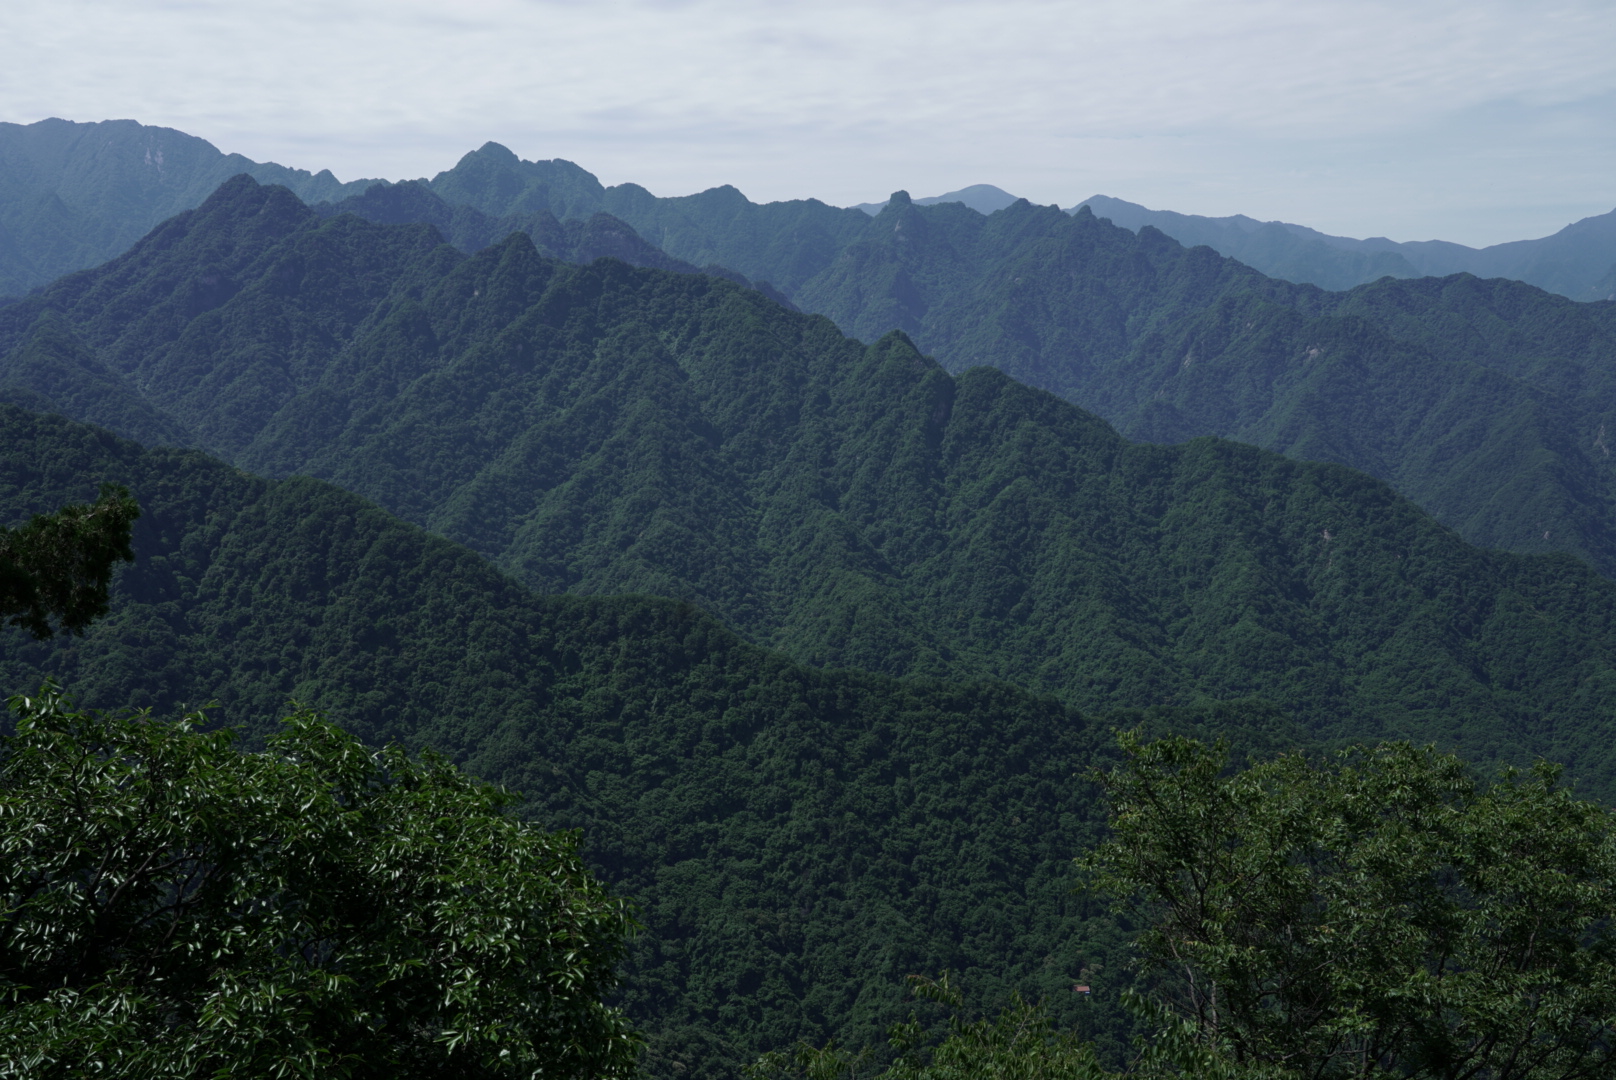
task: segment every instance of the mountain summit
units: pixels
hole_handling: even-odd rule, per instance
[[[984,215],[1003,209],[1017,201],[1017,197],[995,186],[987,184],[977,184],[939,195],[912,200],[917,205],[927,206],[953,202],[962,204]],[[879,213],[888,203],[858,203],[853,208],[861,210],[873,216]]]

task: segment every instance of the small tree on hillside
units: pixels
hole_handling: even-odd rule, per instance
[[[49,621],[54,616],[66,631],[79,634],[95,618],[106,612],[112,569],[118,561],[133,561],[130,543],[132,526],[141,511],[125,489],[104,483],[96,503],[67,506],[50,515],[36,515],[27,524],[11,529],[0,528],[0,618],[28,629],[36,638],[48,638],[54,633]]]

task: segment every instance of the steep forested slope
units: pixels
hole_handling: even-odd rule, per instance
[[[91,492],[99,479],[127,483],[145,509],[135,532],[136,563],[119,574],[112,612],[81,637],[36,643],[15,629],[0,633],[0,686],[26,691],[51,672],[92,707],[150,706],[165,711],[215,701],[214,717],[260,735],[292,698],[317,706],[365,739],[435,746],[480,775],[523,790],[528,812],[550,827],[583,827],[588,856],[615,888],[637,900],[645,926],[624,976],[624,1005],[650,1036],[651,1075],[732,1077],[761,1051],[803,1037],[869,1041],[907,1011],[905,974],[953,968],[981,1003],[1017,990],[1047,997],[1063,1021],[1118,1031],[1115,1003],[1079,1003],[1068,985],[1087,966],[1094,982],[1122,986],[1117,931],[1096,904],[1071,897],[1070,855],[1095,839],[1095,792],[1076,775],[1106,752],[1106,726],[1008,687],[910,682],[803,668],[740,641],[709,617],[672,600],[536,597],[465,550],[393,519],[358,498],[311,479],[265,482],[191,451],[146,450],[96,430],[0,405],[0,519],[8,523]]]
[[[441,197],[497,214],[548,208],[559,216],[609,210],[666,250],[697,264],[716,262],[777,285],[802,309],[829,315],[844,331],[869,341],[900,328],[952,370],[988,363],[1103,415],[1130,437],[1171,442],[1207,433],[1252,442],[1297,458],[1341,462],[1385,478],[1475,543],[1521,551],[1569,551],[1616,575],[1616,503],[1602,431],[1613,430],[1616,304],[1578,305],[1518,284],[1469,278],[1375,283],[1338,296],[1266,278],[1237,263],[1180,246],[1148,226],[1139,234],[1021,202],[986,218],[957,203],[919,207],[899,192],[872,221],[810,201],[756,206],[728,187],[681,199],[656,199],[632,185],[607,188],[569,162],[526,162],[490,143],[429,183]],[[1331,249],[1339,259],[1329,283],[1345,285],[1360,273],[1415,273],[1395,252]],[[1296,236],[1277,225],[1270,253],[1281,259]],[[1563,238],[1595,233],[1602,218],[1568,228]],[[1473,268],[1491,275],[1514,271],[1483,260]]]
[[[1213,439],[1172,447],[1130,445],[1095,417],[986,368],[951,377],[896,333],[869,347],[727,281],[600,262],[585,268],[543,258],[521,233],[469,259],[438,243],[428,228],[316,218],[288,195],[244,180],[102,271],[78,276],[0,313],[0,333],[26,339],[38,320],[76,327],[82,345],[200,443],[255,471],[320,475],[480,552],[544,592],[657,594],[699,603],[748,637],[806,662],[908,675],[1003,678],[1083,706],[1153,705],[1259,695],[1326,736],[1402,733],[1460,741],[1479,756],[1541,749],[1602,778],[1610,700],[1605,619],[1613,588],[1569,560],[1524,560],[1472,550],[1383,485],[1337,466],[1307,465]],[[197,265],[219,266],[215,306],[189,317]],[[1193,269],[1251,275],[1208,254],[1162,288],[1199,288]],[[1087,219],[1104,243],[1128,236]]]
[[[1094,221],[1020,203],[985,218],[956,203],[917,208],[900,195],[877,218],[809,200],[758,206],[730,187],[664,200],[632,184],[608,188],[568,161],[527,162],[491,143],[432,180],[377,186],[320,208],[323,215],[349,211],[377,223],[433,223],[452,244],[470,252],[521,229],[548,255],[578,261],[609,254],[634,264],[719,274],[829,317],[867,342],[900,328],[953,371],[988,362],[1099,413],[1131,437],[1171,442],[1207,433],[1244,440],[1300,458],[1341,462],[1388,480],[1475,543],[1521,551],[1569,551],[1616,575],[1616,508],[1603,432],[1611,430],[1612,305],[1571,305],[1512,284],[1458,279],[1372,284],[1339,297],[1262,278],[1233,263],[1184,250],[1153,230],[1105,236]],[[48,408],[60,368],[84,366],[69,339],[0,380],[5,398]],[[176,438],[158,416],[122,429],[146,438]],[[1597,234],[1602,217],[1570,227],[1561,239]],[[1371,248],[1332,251],[1369,263],[1387,254]],[[113,422],[87,406],[77,415]]]
[[[244,172],[266,183],[282,184],[310,201],[339,198],[365,190],[371,181],[338,182],[327,170],[316,174],[220,152],[205,140],[168,128],[147,126],[128,120],[81,123],[52,118],[27,125],[0,122],[0,296],[19,295],[69,272],[98,264],[119,255],[161,221],[199,204],[229,177]]]
[[[1092,409],[1131,437],[1172,442],[1208,433],[1244,440],[1299,458],[1345,463],[1390,481],[1474,542],[1521,551],[1571,550],[1608,574],[1616,573],[1616,495],[1604,431],[1616,430],[1616,304],[1576,304],[1518,283],[1467,277],[1380,282],[1340,294],[1274,281],[1204,248],[1186,250],[1152,228],[1135,235],[1084,213],[1072,216],[1022,203],[985,219],[956,207],[891,206],[875,221],[885,229],[848,249],[834,268],[794,296],[805,310],[822,311],[862,337],[896,324],[953,370],[985,362]]]

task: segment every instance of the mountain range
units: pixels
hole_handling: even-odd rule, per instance
[[[1322,738],[1401,733],[1464,742],[1488,757],[1539,751],[1571,763],[1589,783],[1606,784],[1604,718],[1602,609],[1614,586],[1567,558],[1530,560],[1472,550],[1385,486],[1339,465],[1298,463],[1239,444],[1199,438],[1175,447],[1128,443],[1099,418],[984,366],[952,376],[898,331],[868,345],[729,280],[600,260],[586,267],[544,257],[523,232],[470,256],[442,243],[433,228],[316,214],[286,190],[239,177],[105,267],[75,275],[0,311],[0,342],[12,401],[135,432],[161,429],[251,472],[325,479],[483,555],[531,588],[547,593],[646,593],[696,603],[751,640],[807,664],[910,676],[1005,680],[1083,708],[1185,705],[1258,695]],[[1131,233],[1050,210],[1058,220],[1124,244]],[[1582,597],[1562,613],[1549,596]]]
[[[1136,231],[1149,224],[1188,247],[1204,245],[1273,277],[1340,291],[1387,276],[1405,278],[1469,273],[1479,277],[1516,279],[1576,300],[1616,300],[1616,210],[1579,220],[1546,237],[1498,244],[1479,249],[1444,241],[1395,242],[1383,237],[1359,239],[1329,235],[1300,225],[1275,221],[1260,221],[1241,214],[1218,218],[1155,210],[1100,194],[1071,207],[1073,213],[1087,205],[1094,214]]]
[[[595,871],[639,904],[644,926],[624,975],[623,1005],[649,1038],[649,1075],[733,1079],[757,1054],[804,1038],[866,1044],[907,1013],[903,975],[954,970],[979,1008],[1024,993],[1115,1059],[1125,1048],[1126,927],[1074,886],[1070,857],[1094,842],[1102,815],[1085,771],[1111,761],[1113,728],[1229,736],[1240,753],[1398,736],[1458,749],[1483,766],[1552,757],[1587,796],[1616,799],[1616,544],[1605,425],[1615,424],[1616,304],[1575,302],[1508,279],[1384,279],[1340,293],[1283,281],[1159,231],[1016,201],[984,215],[956,198],[920,205],[900,191],[876,210],[748,201],[732,188],[670,200],[488,145],[434,180],[298,191],[238,173],[110,259],[0,304],[0,523],[125,483],[145,509],[109,615],[81,638],[0,634],[0,672],[18,690],[54,674],[89,706],[162,709],[215,701],[214,717],[260,739],[290,698],[319,707],[365,739],[436,748],[477,774],[522,789],[534,821],[581,830]]]
[[[609,188],[567,161],[525,162],[492,143],[430,181],[369,185],[363,192],[316,204],[320,214],[349,212],[379,223],[426,222],[467,253],[524,230],[545,254],[582,261],[606,253],[637,265],[708,272],[753,285],[775,299],[830,316],[844,331],[869,342],[896,328],[955,373],[984,362],[1096,412],[1132,438],[1172,442],[1206,433],[1243,440],[1301,458],[1344,463],[1387,480],[1474,542],[1519,551],[1569,550],[1607,574],[1616,573],[1616,522],[1605,436],[1613,420],[1606,369],[1612,354],[1609,304],[1571,304],[1517,285],[1469,278],[1377,282],[1339,295],[1278,281],[1169,242],[1152,226],[1135,233],[1021,201],[985,216],[945,197],[927,207],[897,197],[874,216],[809,200],[759,206],[729,187],[677,199],[659,199],[633,184]]]
[[[563,163],[523,163],[501,149],[484,148],[432,184],[470,198],[491,190],[479,214],[546,199],[580,213],[607,205],[643,234],[667,236],[666,247],[778,282],[797,307],[830,316],[844,331],[869,342],[896,327],[954,372],[987,363],[1096,412],[1129,437],[1170,443],[1205,434],[1241,439],[1303,459],[1339,462],[1386,479],[1475,543],[1521,551],[1570,551],[1608,574],[1616,572],[1616,519],[1604,434],[1616,420],[1608,373],[1616,356],[1612,304],[1578,304],[1517,283],[1468,277],[1379,282],[1340,294],[1271,279],[1204,249],[1186,249],[1151,227],[1134,234],[1080,210],[1075,216],[1022,201],[986,217],[954,202],[917,207],[900,193],[874,218],[811,203],[757,206],[722,190],[674,201],[632,197],[621,188],[556,196],[584,179]],[[427,205],[432,193],[415,183],[370,191],[366,200]],[[350,200],[341,204],[379,220],[401,220]],[[858,227],[840,242],[830,232]]]
[[[286,190],[239,177],[114,260],[0,310],[0,341],[56,399],[11,383],[14,401],[158,428],[215,452],[146,448],[52,414],[0,406],[0,512],[9,521],[83,496],[102,480],[128,484],[146,509],[110,615],[83,637],[36,643],[9,631],[0,652],[7,686],[58,676],[91,706],[174,708],[213,700],[216,719],[261,736],[289,698],[318,706],[368,740],[434,746],[476,773],[524,790],[535,821],[585,830],[593,866],[640,905],[646,929],[625,972],[624,1005],[649,1036],[652,1075],[732,1077],[758,1053],[802,1038],[870,1041],[905,1012],[903,975],[950,968],[984,1007],[1015,991],[1049,1000],[1058,1020],[1120,1053],[1129,1029],[1114,996],[1125,983],[1125,932],[1096,902],[1072,896],[1069,856],[1094,841],[1100,814],[1083,771],[1108,759],[1108,729],[1139,724],[1228,735],[1253,748],[1395,736],[1438,741],[1484,761],[1564,760],[1586,794],[1616,791],[1608,718],[1616,707],[1616,587],[1573,558],[1478,551],[1372,477],[1209,438],[1174,447],[1128,443],[1095,416],[983,366],[953,377],[896,331],[868,346],[731,280],[601,259],[585,267],[543,256],[524,232],[470,256],[442,242],[434,228],[315,213]],[[1091,1010],[1068,990],[1078,975],[1111,991]]]
[[[199,204],[227,178],[243,172],[267,183],[282,184],[312,202],[358,194],[374,183],[365,179],[342,184],[327,170],[316,173],[253,161],[238,154],[224,154],[207,141],[173,129],[143,125],[128,119],[81,124],[54,118],[30,124],[0,123],[0,296],[19,295],[70,272],[101,263],[121,253],[162,220]]]

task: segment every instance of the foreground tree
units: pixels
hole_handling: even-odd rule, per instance
[[[414,760],[394,747],[375,753],[308,711],[293,714],[263,752],[241,753],[227,731],[202,731],[197,713],[176,721],[81,712],[49,686],[35,698],[15,698],[16,732],[0,742],[0,1075],[468,1077],[612,1077],[632,1072],[637,1045],[621,1017],[602,1003],[632,924],[624,904],[609,897],[579,861],[576,833],[546,834],[507,815],[513,796],[465,777],[440,759]]]
[[[1319,1078],[1380,1075],[1487,1079],[1616,1076],[1616,846],[1608,811],[1570,796],[1548,765],[1479,786],[1457,758],[1401,744],[1356,750],[1317,762],[1295,753],[1227,776],[1224,751],[1178,737],[1145,744],[1125,737],[1127,763],[1100,779],[1109,798],[1112,836],[1083,862],[1101,889],[1113,893],[1144,927],[1137,944],[1177,1046],[1171,1058],[1203,1061],[1196,1073]]]
[[[134,560],[130,544],[132,525],[141,512],[126,489],[104,483],[96,503],[71,505],[49,515],[36,515],[27,524],[11,529],[0,528],[0,619],[27,629],[38,639],[52,637],[51,619],[56,618],[65,632],[78,633],[107,610],[111,574],[116,562]]]

